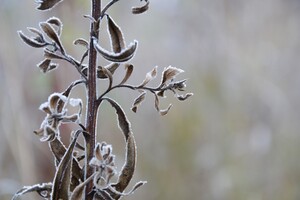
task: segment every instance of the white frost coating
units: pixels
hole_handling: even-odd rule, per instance
[[[82,100],[78,98],[74,99],[75,98],[71,98],[69,101],[70,105],[74,107],[80,105],[82,105]]]

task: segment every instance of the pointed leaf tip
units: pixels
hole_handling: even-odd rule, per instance
[[[57,4],[61,2],[63,0],[37,0],[36,2],[40,5],[36,8],[39,10],[48,10],[52,8]]]

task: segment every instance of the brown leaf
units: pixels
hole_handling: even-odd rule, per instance
[[[146,4],[140,7],[133,7],[132,9],[132,13],[135,14],[139,14],[143,13],[149,9],[149,3],[151,2],[147,1]]]
[[[117,116],[118,116],[118,125],[119,127],[122,131],[126,140],[127,140],[131,131],[131,129],[130,122],[129,122],[125,113],[119,104],[115,101],[114,100],[107,97],[103,98],[103,99],[108,101],[112,106],[113,107],[115,108]]]
[[[52,193],[52,200],[67,199],[69,198],[69,189],[71,178],[71,168],[73,157],[73,150],[75,146],[78,137],[81,132],[82,131],[77,131],[75,134],[73,139],[65,153],[58,166],[55,175],[53,182]]]
[[[83,182],[80,184],[74,189],[70,198],[70,200],[78,200],[82,199],[83,192],[86,184],[88,184],[94,177],[96,173],[94,173]]]
[[[193,96],[193,93],[188,93],[184,95],[176,95],[177,99],[181,101],[183,101],[192,96]]]
[[[140,105],[145,98],[146,92],[145,91],[143,92],[135,99],[132,107],[131,110],[136,113],[137,111],[138,106]]]
[[[46,33],[46,35],[56,43],[59,47],[62,53],[64,53],[65,52],[64,47],[63,47],[59,38],[59,35],[58,34],[50,24],[46,22],[40,22],[40,26],[42,30]]]
[[[49,69],[51,61],[50,59],[44,59],[43,61],[36,65],[39,67],[43,73],[47,73],[45,72],[49,71]]]
[[[73,43],[75,45],[81,45],[85,47],[87,48],[85,49],[89,49],[89,44],[85,39],[80,38],[76,39]]]
[[[39,5],[40,4],[37,8],[39,10],[46,10],[50,9],[63,0],[38,0],[36,1]]]
[[[160,109],[159,106],[159,99],[157,94],[155,93],[154,92],[155,100],[155,107],[156,109],[162,116],[167,114],[171,108],[172,106],[172,104],[168,104],[170,105],[165,109]]]
[[[21,196],[27,193],[32,192],[37,192],[41,197],[49,199],[51,195],[52,185],[52,183],[41,183],[43,184],[38,184],[31,186],[25,186],[16,193],[14,195],[12,198],[12,200],[18,200],[20,196]]]
[[[65,57],[56,53],[53,52],[45,48],[44,51],[44,57],[48,59],[60,59],[65,60]]]
[[[162,116],[166,115],[168,113],[172,106],[172,104],[168,104],[170,105],[165,109],[159,111]]]
[[[112,75],[113,75],[115,71],[120,65],[119,63],[111,63],[103,68],[107,69]],[[101,66],[98,66],[97,71],[97,77],[101,79],[106,79],[107,77],[103,71]]]
[[[128,139],[127,138],[126,151],[126,161],[122,168],[121,172],[118,179],[117,184],[113,185],[118,192],[123,192],[128,185],[133,176],[135,170],[136,156],[136,145],[134,137],[132,133],[130,133]],[[114,194],[116,195],[111,195],[115,198],[113,199],[117,199],[121,196],[118,194]]]
[[[36,41],[41,43],[45,43],[44,37],[42,33],[42,32],[35,28],[31,27],[27,27],[28,30],[33,33],[37,34],[37,37],[33,39]]]
[[[161,85],[164,85],[167,81],[171,80],[177,76],[179,74],[185,71],[182,71],[184,70],[174,67],[170,66],[166,68],[165,68],[162,74],[162,80]]]
[[[157,71],[157,65],[153,70],[147,73],[145,79],[143,81],[138,87],[142,87],[144,86],[156,77]]]
[[[48,19],[47,22],[54,25],[58,27],[57,33],[60,37],[61,33],[63,24],[62,23],[60,19],[56,17],[52,17]]]
[[[25,35],[24,35],[22,31],[18,31],[18,33],[20,37],[23,41],[25,43],[30,46],[37,48],[45,47],[47,45],[46,43],[42,43],[34,39],[30,38]]]
[[[130,77],[133,71],[133,65],[131,64],[125,64],[126,73],[123,79],[119,85],[121,85],[125,83],[126,81],[127,83],[127,81]]]
[[[138,43],[135,39],[133,43],[132,43],[126,48],[120,52],[118,53],[110,52],[101,47],[97,42],[97,39],[95,38],[94,37],[93,42],[95,48],[106,60],[114,62],[125,62],[131,59],[134,55],[137,48],[137,43]]]
[[[121,29],[113,20],[108,14],[107,17],[108,32],[110,36],[112,49],[114,53],[118,53],[122,51],[125,47],[126,46],[125,42]]]
[[[100,66],[99,68],[100,72],[104,74],[109,80],[109,84],[108,88],[109,90],[112,86],[113,79],[112,74],[109,70],[105,68]]]

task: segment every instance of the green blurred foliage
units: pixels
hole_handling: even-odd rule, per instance
[[[130,9],[137,1],[121,1],[110,12],[123,30],[128,43],[134,39],[139,41],[138,51],[133,61],[136,70],[129,82],[139,84],[144,78],[144,74],[158,64],[160,72],[169,65],[184,69],[186,73],[182,74],[178,78],[188,77],[188,90],[196,94],[185,102],[177,102],[171,93],[162,102],[162,106],[167,106],[170,101],[174,106],[166,117],[160,117],[154,110],[153,98],[149,95],[136,114],[130,111],[131,101],[136,97],[137,93],[121,90],[111,95],[122,104],[131,122],[138,144],[138,155],[137,172],[133,180],[146,180],[149,182],[129,198],[136,199],[151,199],[252,200],[298,200],[300,196],[300,162],[298,150],[300,143],[300,92],[299,88],[300,16],[300,1],[296,0],[197,0],[183,1],[177,0],[167,1],[151,0],[149,12],[138,17],[130,15]],[[89,13],[89,2],[66,0],[50,12],[36,12],[34,0],[16,1],[1,0],[0,13],[0,90],[1,94],[0,105],[0,199],[10,199],[11,194],[18,190],[21,186],[50,181],[54,173],[53,160],[46,144],[40,143],[32,131],[38,127],[44,116],[38,109],[39,105],[45,101],[51,92],[61,91],[78,76],[72,67],[62,62],[58,69],[44,76],[35,66],[42,58],[42,51],[30,48],[22,43],[15,32],[22,29],[25,33],[27,26],[38,27],[38,22],[53,16],[59,17],[64,23],[62,38],[68,52],[79,58],[83,50],[72,45],[72,41],[79,37],[88,38],[89,21],[82,16]],[[99,140],[105,140],[114,145],[114,150],[118,155],[120,170],[124,156],[124,145],[118,130],[114,113],[108,105],[102,105],[103,112],[99,116]],[[100,36],[103,43],[109,45],[105,29]],[[84,97],[84,91],[79,88],[72,95]],[[70,127],[65,127],[67,141]],[[121,79],[123,70],[115,77]]]

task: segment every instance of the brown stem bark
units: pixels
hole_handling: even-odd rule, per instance
[[[86,138],[86,148],[85,171],[85,180],[89,177],[94,173],[94,169],[89,165],[90,160],[93,158],[96,139],[96,130],[97,112],[98,108],[97,99],[96,74],[97,62],[97,53],[93,45],[93,41],[92,37],[99,38],[99,23],[100,19],[99,18],[101,14],[101,0],[92,0],[92,4],[91,6],[92,12],[92,16],[97,22],[91,22],[90,29],[90,35],[89,58],[88,74],[87,85],[87,100],[86,123],[86,131],[90,134]],[[87,195],[92,191],[93,185],[92,181],[85,187],[85,194],[86,200],[92,199],[92,195]]]

